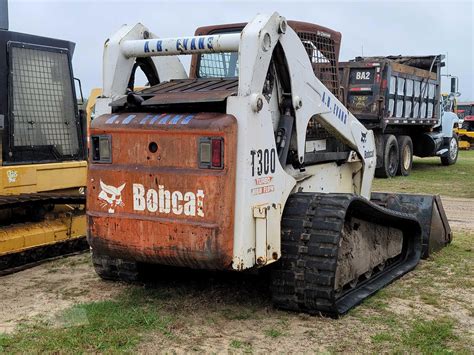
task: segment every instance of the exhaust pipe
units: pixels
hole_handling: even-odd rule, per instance
[[[9,29],[8,14],[8,0],[0,0],[0,30],[7,30]]]

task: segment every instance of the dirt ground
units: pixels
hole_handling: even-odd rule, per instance
[[[470,199],[449,197],[442,197],[442,200],[444,208],[449,220],[451,228],[455,230],[467,230],[474,231],[474,199]]]
[[[202,299],[202,304],[191,307],[189,323],[181,329],[176,330],[179,340],[171,342],[165,337],[151,334],[138,350],[144,352],[152,352],[165,348],[174,348],[178,351],[191,351],[196,349],[212,352],[224,349],[238,337],[240,350],[245,350],[245,343],[258,345],[259,351],[328,351],[323,347],[315,347],[321,337],[331,338],[339,336],[349,326],[359,330],[353,337],[346,350],[350,352],[350,344],[358,347],[370,341],[370,334],[377,330],[355,318],[347,316],[344,323],[324,318],[293,314],[260,307],[255,312],[259,314],[258,319],[241,319],[237,328],[235,322],[227,322],[228,315],[203,324],[203,319],[209,319],[210,311],[216,305],[208,306],[209,300]],[[1,278],[0,333],[10,333],[22,322],[34,320],[52,320],[60,311],[79,303],[110,299],[124,290],[127,286],[121,283],[105,282],[99,279],[93,270],[89,255],[86,253],[53,261]],[[474,199],[443,198],[443,204],[452,227],[456,231],[467,230],[474,231]],[[453,303],[451,312],[459,319],[463,328],[469,332],[474,329],[473,316]],[[413,303],[409,308],[401,298],[398,302],[389,306],[396,312],[402,315],[413,312]],[[291,337],[276,337],[264,335],[275,327],[283,329],[286,334],[291,334]],[[435,307],[423,304],[423,313],[436,315],[437,311]],[[404,278],[403,282],[409,282],[420,271],[416,270]],[[470,290],[466,289],[464,299],[474,301]],[[217,311],[226,313],[226,307]],[[319,332],[323,328],[324,336]]]
[[[93,270],[89,254],[85,253],[80,255],[73,256],[45,263],[35,267],[13,274],[2,277],[1,282],[0,333],[8,333],[13,331],[17,325],[24,321],[34,319],[52,319],[58,312],[78,303],[109,299],[122,290],[125,286],[118,283],[106,283],[99,279]]]

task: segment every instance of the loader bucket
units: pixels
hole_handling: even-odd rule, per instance
[[[452,233],[439,195],[400,194],[390,193],[381,193],[377,192],[371,194],[371,201],[379,205],[392,210],[404,213],[410,214],[417,218],[422,228],[423,245],[422,252],[422,258],[427,259],[431,253],[439,250],[451,242],[452,237]]]

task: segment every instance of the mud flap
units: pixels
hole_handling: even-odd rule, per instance
[[[391,210],[408,214],[416,218],[420,223],[422,230],[423,245],[422,252],[422,258],[425,259],[429,257],[431,253],[438,251],[451,242],[452,237],[452,233],[439,195],[398,194],[392,193],[377,193],[371,194],[371,201],[381,206]]]

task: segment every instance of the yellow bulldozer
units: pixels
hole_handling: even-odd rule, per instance
[[[5,0],[0,13],[0,109],[0,274],[8,273],[49,258],[88,248],[85,238],[85,190],[87,169],[85,135],[86,128],[85,117],[78,109],[71,60],[75,46],[72,42],[9,31]]]

